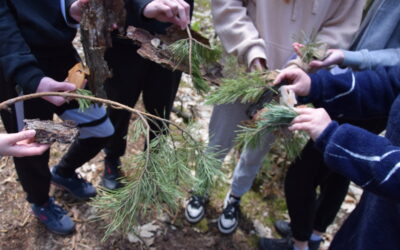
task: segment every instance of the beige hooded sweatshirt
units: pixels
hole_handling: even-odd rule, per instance
[[[212,12],[214,25],[223,45],[228,53],[232,53],[238,57],[239,61],[249,66],[253,59],[262,58],[267,61],[268,69],[281,69],[294,53],[291,45],[297,39],[303,37],[303,31],[309,38],[313,32],[317,32],[316,40],[327,43],[330,48],[338,48],[347,49],[360,25],[365,0],[246,0],[212,0]]]

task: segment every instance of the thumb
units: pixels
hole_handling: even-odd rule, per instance
[[[34,130],[25,130],[17,133],[9,134],[9,143],[13,145],[20,141],[32,138],[36,135],[36,131]]]

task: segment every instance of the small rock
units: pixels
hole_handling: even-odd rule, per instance
[[[271,238],[272,236],[272,230],[268,227],[264,226],[259,220],[255,220],[253,223],[257,236],[262,237],[266,237]]]

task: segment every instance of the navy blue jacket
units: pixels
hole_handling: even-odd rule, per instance
[[[306,102],[311,102],[326,109],[332,116],[355,119],[368,119],[374,117],[389,117],[385,137],[378,136],[360,128],[347,124],[340,125],[336,122],[332,122],[316,141],[316,147],[323,152],[325,162],[333,170],[349,178],[365,190],[360,202],[336,235],[331,245],[331,249],[373,250],[378,249],[400,249],[400,95],[400,67],[393,67],[389,68],[378,68],[374,71],[350,72],[340,75],[333,75],[324,69],[311,76],[312,84],[310,95],[301,101]]]
[[[36,57],[43,54],[53,55],[59,53],[70,53],[74,51],[71,43],[76,33],[76,29],[69,26],[66,21],[61,7],[61,3],[66,4],[58,0],[0,0],[0,69],[6,81],[18,84],[22,87],[25,93],[35,92],[40,80],[45,76],[39,66]],[[67,6],[70,1],[66,1]]]

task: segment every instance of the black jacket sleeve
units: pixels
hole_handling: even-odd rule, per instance
[[[35,93],[40,81],[44,77],[44,73],[39,68],[35,57],[31,53],[29,48],[21,34],[15,19],[11,12],[6,0],[0,0],[0,67],[5,77],[7,82],[15,83],[22,87],[25,93]]]

